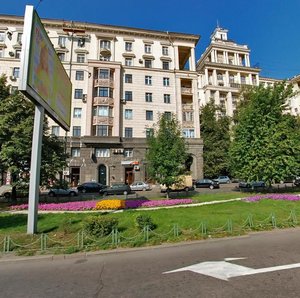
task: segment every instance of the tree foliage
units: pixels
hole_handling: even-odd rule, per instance
[[[0,162],[2,169],[10,172],[12,176],[14,186],[29,179],[29,175],[31,159],[31,152],[33,128],[34,116],[34,105],[24,97],[21,93],[17,92],[13,94],[9,94],[9,87],[6,82],[6,79],[3,75],[0,79]],[[46,120],[44,126],[42,153],[41,176],[41,183],[46,184],[49,179],[53,179],[57,174],[66,164],[66,156],[63,143],[56,137],[48,134],[48,125]]]
[[[201,108],[200,112],[201,134],[203,141],[204,146],[203,149],[203,156],[204,164],[203,168],[204,176],[209,178],[213,178],[220,175],[229,175],[229,158],[228,153],[230,145],[230,118],[223,115],[223,111],[221,107],[215,105],[213,101],[211,101]]]
[[[244,99],[242,105],[238,108],[238,112],[235,119],[236,121],[232,145],[230,149],[231,163],[231,168],[234,174],[238,177],[248,181],[261,180],[266,181],[269,185],[274,181],[281,181],[298,174],[300,169],[300,124],[298,118],[287,113],[287,101],[292,94],[292,87],[284,82],[271,87],[265,88],[261,86],[245,90],[242,95]]]
[[[168,189],[172,184],[180,182],[180,175],[184,174],[186,170],[185,165],[186,160],[188,159],[187,148],[184,138],[183,138],[179,124],[174,115],[169,116],[162,114],[159,119],[158,124],[154,131],[154,134],[148,138],[148,144],[149,148],[146,155],[148,166],[147,168],[149,176],[160,184],[165,184]]]

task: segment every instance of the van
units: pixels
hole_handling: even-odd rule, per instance
[[[12,190],[12,186],[10,185],[3,185],[1,186],[0,187],[0,197],[4,197],[8,199],[11,197]]]
[[[192,176],[188,175],[183,175],[181,176],[180,177],[180,182],[177,183],[172,185],[169,187],[169,191],[185,191],[194,190]],[[161,191],[161,193],[163,193],[167,192],[167,188],[166,185],[160,185]]]

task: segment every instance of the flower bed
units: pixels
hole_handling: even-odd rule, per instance
[[[105,200],[95,201],[97,200],[89,201],[80,201],[64,203],[48,203],[39,204],[38,209],[44,211],[76,211],[101,210],[124,209],[130,209],[156,207],[172,206],[176,205],[189,204],[193,203],[192,199],[181,199],[159,200],[152,200],[154,201],[143,199],[131,200],[109,199],[110,200]],[[28,210],[28,204],[23,204],[21,205],[15,205],[10,207],[11,210]]]
[[[299,195],[287,194],[262,194],[264,195],[259,195],[243,198],[244,201],[251,202],[255,202],[259,201],[263,199],[280,200],[294,201],[298,201],[300,200],[300,196]]]

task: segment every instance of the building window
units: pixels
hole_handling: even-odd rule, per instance
[[[195,137],[194,130],[195,129],[183,129],[183,137],[188,138],[193,138]]]
[[[170,79],[166,77],[164,77],[163,80],[163,86],[167,87],[170,86]]]
[[[190,122],[194,120],[193,117],[193,112],[191,111],[187,112],[183,112],[183,121],[188,122]]]
[[[152,85],[152,76],[145,76],[145,85]]]
[[[145,93],[145,101],[148,102],[152,102],[152,93]]]
[[[0,48],[0,58],[3,58],[4,56],[4,49],[2,48]]]
[[[66,37],[63,36],[59,36],[58,40],[58,44],[61,48],[65,48],[66,46]]]
[[[163,61],[162,64],[164,70],[169,70],[169,62],[167,61]]]
[[[19,78],[19,76],[20,68],[18,67],[14,67],[13,70],[13,75],[12,73],[13,77],[18,78]]]
[[[16,50],[15,53],[15,57],[16,59],[20,59],[21,51],[22,50]]]
[[[65,61],[65,53],[59,53],[61,52],[57,53],[58,57],[60,60],[61,61]]]
[[[79,38],[77,43],[78,47],[84,47],[85,45],[85,38],[83,37],[81,38]]]
[[[24,33],[20,32],[17,34],[17,43],[21,45],[22,44],[22,40],[23,34]]]
[[[145,44],[144,47],[145,53],[150,54],[152,50],[152,48],[150,44]]]
[[[99,59],[101,61],[110,61],[110,56],[104,56],[100,54]]]
[[[111,50],[110,49],[110,41],[106,40],[101,40],[100,43],[100,48],[105,49]]]
[[[73,117],[76,118],[81,118],[82,110],[82,108],[74,108],[73,113]]]
[[[169,48],[167,46],[163,46],[162,49],[162,55],[167,56],[169,55]]]
[[[127,157],[133,157],[133,150],[134,149],[130,148],[131,149],[127,148],[125,149],[124,150],[124,156]]]
[[[110,157],[110,149],[106,148],[96,148],[95,151],[95,156],[98,157]]]
[[[84,63],[85,61],[85,54],[79,53],[81,54],[77,54],[77,63]]]
[[[96,88],[96,92],[95,96],[100,97],[108,97],[112,98],[113,96],[113,92],[111,88],[107,87],[98,87]]]
[[[170,112],[164,112],[164,115],[165,119],[171,120],[172,117],[172,113]]]
[[[61,127],[57,126],[52,126],[51,129],[51,134],[57,136],[59,136],[59,128]]]
[[[169,104],[171,103],[170,96],[170,94],[164,94],[164,103]]]
[[[108,136],[108,126],[106,125],[98,125],[97,128],[97,134],[95,135],[100,136]]]
[[[75,89],[74,92],[74,98],[77,99],[82,99],[83,97],[83,89]]]
[[[145,67],[148,68],[152,68],[152,60],[150,59],[145,59],[144,64],[145,62]]]
[[[76,71],[75,80],[80,80],[80,81],[84,80],[84,71]]]
[[[108,79],[109,77],[109,70],[107,69],[100,69],[98,72],[98,78],[103,79]]]
[[[98,106],[93,109],[93,114],[94,116],[111,117],[112,115],[112,108],[111,108],[107,106]]]
[[[125,138],[132,138],[133,136],[133,128],[129,127],[125,127]]]
[[[125,101],[132,101],[133,100],[133,96],[132,91],[125,91]]]
[[[131,58],[125,58],[125,66],[133,66],[133,59]]]
[[[152,128],[147,128],[146,131],[146,138],[152,137],[154,134],[154,129]]]
[[[72,148],[71,149],[71,157],[80,157],[80,148],[74,148],[76,147]]]
[[[127,52],[131,52],[132,50],[132,42],[125,42],[125,49]]]
[[[217,76],[217,80],[219,81],[223,81],[223,74],[222,73],[218,73]]]
[[[0,32],[0,42],[4,42],[5,40],[5,32]]]
[[[146,110],[146,120],[154,121],[153,120],[153,111]]]
[[[81,135],[81,126],[73,126],[73,136],[76,137],[80,137]]]
[[[241,84],[246,84],[246,77],[245,76],[241,76]]]
[[[125,109],[125,119],[128,120],[132,120],[133,118],[133,110],[131,109]]]
[[[125,83],[132,83],[132,74],[125,74]]]

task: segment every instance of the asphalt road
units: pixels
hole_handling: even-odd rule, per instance
[[[130,250],[119,250],[88,255],[64,256],[55,256],[52,260],[47,257],[43,259],[10,260],[6,257],[0,258],[0,297],[28,298],[43,297],[81,297],[131,297],[194,297],[237,298],[300,297],[300,229],[293,229],[251,234],[250,236],[222,239],[213,239],[191,243]],[[164,273],[196,264],[201,264],[192,268],[202,270],[201,274],[189,270],[170,273]],[[239,258],[230,260],[223,261],[227,258]],[[294,264],[294,268],[289,268],[289,264]],[[213,277],[207,274],[218,275]]]

